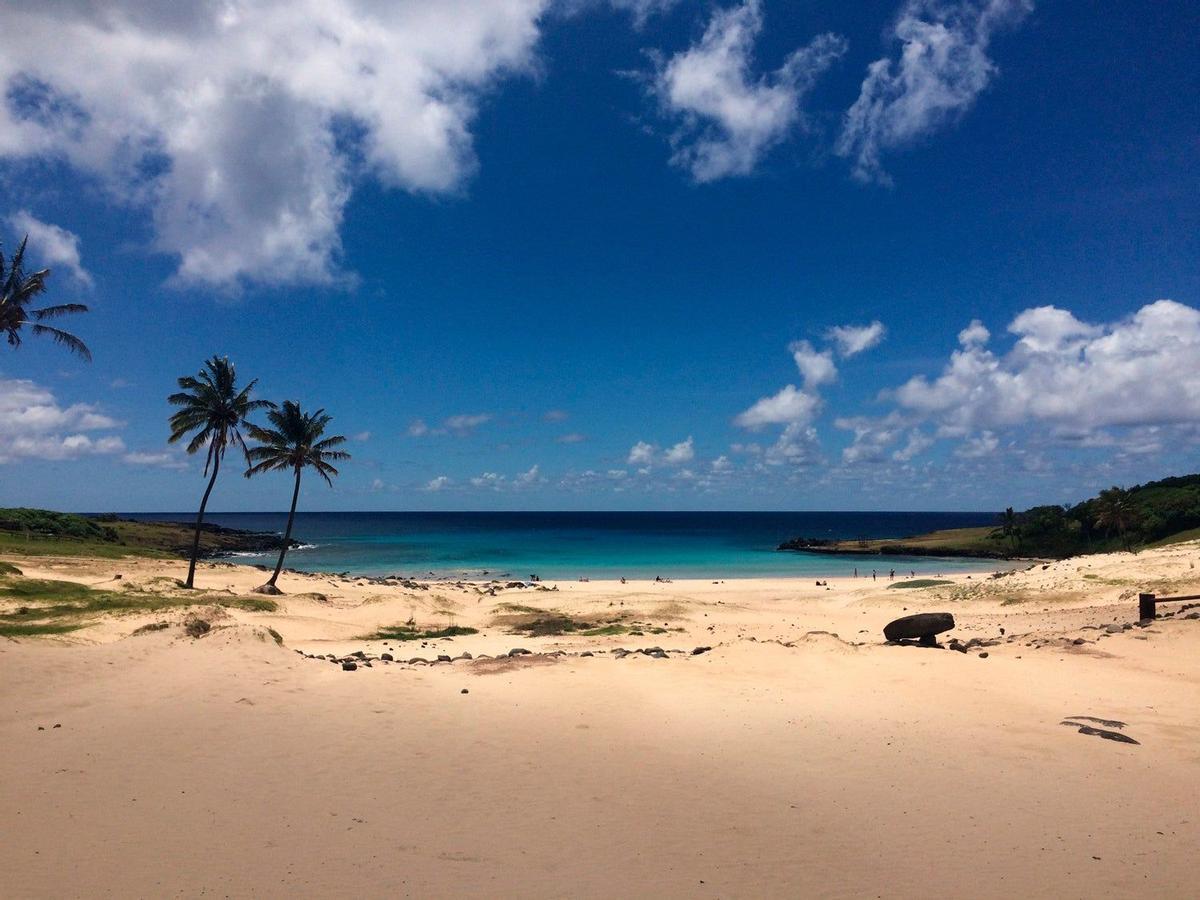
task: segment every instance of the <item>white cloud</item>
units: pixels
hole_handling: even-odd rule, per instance
[[[418,418],[411,421],[407,430],[407,434],[411,437],[421,437],[427,435],[430,430],[426,422],[422,419]]]
[[[1033,7],[1032,0],[910,0],[903,7],[892,32],[900,46],[898,58],[884,57],[870,64],[858,98],[847,113],[837,148],[838,154],[852,159],[855,178],[865,181],[891,182],[882,166],[883,152],[908,145],[966,112],[996,74],[996,67],[987,54],[994,31],[1020,21]]]
[[[774,444],[766,448],[763,456],[767,465],[780,465],[787,464],[795,466],[809,465],[819,460],[820,452],[816,429],[799,421],[788,424]]]
[[[480,426],[490,421],[493,417],[489,414],[482,413],[480,414],[466,414],[456,415],[446,418],[443,422],[443,427],[452,433],[461,436],[471,433]]]
[[[46,223],[36,218],[27,210],[21,210],[9,216],[8,222],[18,235],[18,240],[28,235],[25,268],[30,271],[42,268],[49,268],[53,271],[60,267],[65,268],[78,283],[90,287],[93,283],[92,276],[82,267],[78,236],[56,225]]]
[[[122,457],[122,461],[128,464],[136,466],[156,467],[179,470],[188,468],[187,462],[178,455],[167,452],[147,452],[136,451],[127,453]]]
[[[519,488],[537,484],[546,480],[539,475],[540,469],[539,465],[535,464],[530,469],[523,473],[518,474],[513,480],[514,485]]]
[[[564,444],[572,444],[581,443],[587,440],[586,435],[577,432],[573,432],[561,435],[555,439],[557,443]]]
[[[492,472],[486,472],[481,475],[470,479],[470,483],[474,486],[499,490],[507,483],[507,479],[504,475]]]
[[[728,457],[724,455],[720,455],[711,462],[710,467],[712,473],[716,474],[720,474],[728,472],[732,470],[733,466]]]
[[[638,441],[630,450],[627,459],[628,465],[641,466],[647,465],[653,461],[655,450],[654,446],[644,441]]]
[[[1200,371],[1195,362],[1200,356],[1200,311],[1167,299],[1144,306],[1129,319],[1098,325],[1083,323],[1063,309],[1041,307],[1024,311],[1008,327],[1019,339],[1010,352],[1000,356],[973,342],[954,353],[940,376],[931,381],[918,375],[897,389],[896,398],[901,408],[962,432],[1038,422],[1085,432],[1111,426],[1134,426],[1193,422],[1200,418]]]
[[[832,352],[828,350],[817,352],[808,341],[794,341],[788,348],[804,380],[805,389],[813,389],[836,380],[838,372],[832,357]]]
[[[28,380],[0,379],[0,464],[27,458],[39,458],[55,460],[72,459],[87,455],[121,453],[125,448],[122,439],[115,435],[105,435],[92,438],[82,432],[114,430],[122,424],[97,410],[94,405],[79,403],[64,407],[59,404],[51,391]]]
[[[679,465],[689,462],[694,459],[694,443],[693,439],[690,435],[687,439],[676,444],[664,452],[663,457],[664,462],[670,465]]]
[[[978,435],[967,438],[956,450],[956,455],[966,458],[980,458],[993,454],[999,446],[999,439],[992,431],[984,431]]]
[[[908,462],[933,445],[935,439],[918,430],[914,429],[909,432],[905,446],[895,451],[892,456],[894,460],[901,462]]]
[[[820,407],[821,401],[816,395],[799,389],[789,384],[774,395],[759,399],[755,404],[735,417],[734,424],[740,427],[754,429],[773,424],[793,424],[808,425],[815,417]]]
[[[958,333],[958,341],[963,347],[980,346],[986,344],[990,339],[990,332],[979,319],[973,319],[969,325]]]
[[[884,338],[886,334],[886,328],[880,321],[876,320],[865,326],[844,325],[831,327],[825,336],[836,344],[839,355],[844,358],[848,358],[877,346]]]
[[[151,211],[156,248],[177,257],[180,280],[231,286],[243,281],[328,283],[338,280],[339,229],[354,181],[364,176],[415,193],[447,193],[459,189],[476,168],[471,129],[481,97],[505,76],[530,70],[546,0],[442,0],[438,3],[347,0],[271,0],[153,4],[138,0],[60,0],[7,6],[0,38],[0,107],[0,157],[62,160],[97,179],[118,199]]]
[[[569,413],[560,409],[551,409],[542,414],[542,421],[549,423],[560,423],[566,421],[569,417]]]
[[[426,485],[424,489],[429,492],[437,492],[451,485],[453,481],[447,476],[441,475],[431,479]]]
[[[764,24],[760,0],[747,0],[739,6],[716,11],[699,43],[661,63],[651,87],[664,113],[681,121],[672,139],[673,148],[672,163],[688,170],[696,182],[708,182],[728,176],[749,174],[770,149],[785,139],[793,128],[805,126],[801,102],[816,80],[847,49],[844,39],[830,34],[819,36],[807,46],[791,53],[777,71],[757,77],[752,71],[753,46]]]
[[[366,442],[370,440],[371,436],[371,431],[361,431],[351,436],[351,440],[358,442]]]

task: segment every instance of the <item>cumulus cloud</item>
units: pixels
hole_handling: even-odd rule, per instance
[[[854,176],[861,181],[891,182],[881,163],[884,152],[910,144],[965,113],[998,72],[987,51],[995,31],[1018,23],[1033,7],[1032,0],[909,0],[899,14],[891,35],[899,45],[898,55],[881,58],[870,64],[858,98],[848,111],[836,148],[837,153],[852,160]]]
[[[644,466],[650,464],[653,460],[655,452],[655,447],[644,441],[638,441],[630,450],[626,460],[629,465]]]
[[[433,478],[426,484],[424,490],[430,492],[437,492],[451,485],[453,481],[447,476],[441,475]]]
[[[819,397],[789,384],[774,395],[761,398],[749,408],[735,417],[734,424],[740,427],[751,429],[757,429],[767,425],[780,424],[794,424],[806,426],[815,418],[821,403]]]
[[[221,285],[250,281],[270,283],[328,283],[338,280],[339,229],[354,179],[372,176],[384,185],[418,193],[444,193],[458,190],[476,167],[470,131],[482,96],[503,77],[530,69],[546,0],[444,0],[434,3],[345,0],[271,0],[150,4],[139,0],[59,0],[6,8],[0,50],[0,158],[58,159],[96,178],[116,198],[150,210],[157,249],[176,256],[180,280]]]
[[[832,352],[828,350],[816,351],[808,341],[796,341],[789,345],[794,361],[804,380],[805,389],[814,389],[837,379],[837,369],[832,358]]]
[[[663,461],[669,465],[679,465],[689,462],[695,458],[693,437],[689,436],[687,439],[676,444],[666,450],[663,455]]]
[[[749,0],[737,6],[716,11],[699,42],[659,65],[651,88],[664,114],[681,122],[672,138],[672,163],[687,170],[697,182],[708,182],[729,176],[750,174],[770,149],[784,140],[793,129],[806,127],[800,103],[817,79],[847,49],[844,39],[827,33],[789,55],[778,71],[756,76],[752,58],[755,42],[764,25],[760,0]]]
[[[58,226],[39,220],[27,210],[20,210],[8,217],[8,223],[20,237],[27,236],[26,266],[29,270],[49,268],[53,271],[64,267],[76,282],[91,288],[93,282],[92,276],[82,267],[78,236]]]
[[[829,329],[826,335],[827,339],[834,342],[841,357],[848,358],[877,346],[884,338],[886,334],[886,328],[880,321],[876,320],[865,326],[846,325],[836,326]]]
[[[115,434],[91,436],[83,432],[109,431],[117,429],[121,423],[99,412],[94,405],[79,403],[64,407],[60,405],[51,391],[28,380],[14,379],[0,379],[0,464],[31,458],[55,460],[73,459],[88,455],[122,453],[125,449],[122,439]]]
[[[1046,441],[1080,447],[1159,447],[1161,438],[1154,430],[1162,427],[1191,428],[1200,417],[1200,372],[1194,362],[1200,358],[1200,310],[1169,300],[1158,300],[1120,321],[1089,324],[1066,310],[1050,306],[1027,309],[1014,317],[1007,330],[1017,339],[1006,353],[988,349],[989,330],[977,319],[959,333],[959,346],[937,377],[916,376],[883,396],[895,400],[895,408],[884,417],[838,420],[837,426],[855,432],[854,442],[844,454],[848,462],[881,459],[884,450],[906,433],[909,441],[892,456],[905,462],[928,448],[935,439],[958,440],[957,455],[973,459],[1001,451],[1006,431],[1040,427]],[[918,428],[932,425],[933,436]]]

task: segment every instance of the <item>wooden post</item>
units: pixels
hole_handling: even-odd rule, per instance
[[[1139,593],[1139,620],[1152,620],[1156,618],[1156,595],[1152,593]]]

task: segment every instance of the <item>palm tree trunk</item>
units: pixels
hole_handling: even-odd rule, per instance
[[[188,572],[185,585],[189,589],[194,586],[194,576],[198,557],[201,528],[207,503],[216,481],[220,463],[220,454],[215,454],[214,457],[212,474],[202,499],[195,525],[195,530]]]
[[[295,482],[289,515],[278,562],[272,575],[266,584],[274,586],[283,566],[285,556],[289,546],[300,487],[301,469],[298,465],[295,472]]]

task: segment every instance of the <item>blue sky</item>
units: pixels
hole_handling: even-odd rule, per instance
[[[189,510],[203,487],[198,464],[166,444],[167,393],[213,352],[229,356],[265,397],[327,408],[354,455],[333,490],[312,479],[301,502],[306,509],[974,509],[1077,500],[1102,487],[1195,470],[1200,440],[1200,122],[1200,15],[1193,4],[1073,4],[1003,0],[839,3],[510,0],[446,4],[338,2],[195,4],[179,10],[131,0],[102,4],[62,1],[0,14],[0,229],[6,248],[29,232],[32,260],[52,267],[50,298],[93,308],[68,323],[93,349],[90,366],[34,338],[0,355],[0,504],[88,510]],[[285,479],[230,476],[217,485],[214,509],[279,509],[288,501]]]

